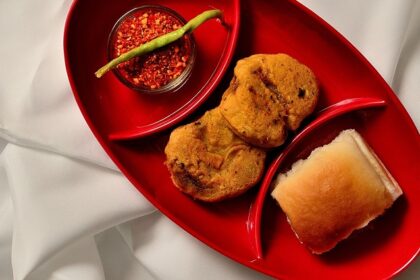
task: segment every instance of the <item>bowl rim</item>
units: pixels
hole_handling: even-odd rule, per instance
[[[117,68],[113,68],[112,71],[119,81],[129,88],[141,93],[152,95],[166,93],[172,93],[178,91],[187,81],[191,75],[195,63],[196,53],[196,45],[194,37],[192,33],[188,33],[183,36],[187,36],[191,52],[186,65],[181,74],[164,85],[155,89],[142,86],[138,86],[132,83],[123,76]],[[124,21],[135,13],[145,9],[151,9],[163,11],[179,20],[184,26],[187,22],[178,12],[165,6],[156,4],[146,4],[131,9],[124,13],[114,24],[108,36],[107,54],[108,62],[114,58],[112,52],[115,33]]]

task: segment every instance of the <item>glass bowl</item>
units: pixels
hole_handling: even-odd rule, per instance
[[[194,37],[190,34],[186,34],[175,42],[144,55],[133,58],[126,62],[120,64],[112,70],[119,80],[128,87],[137,91],[148,94],[155,94],[169,92],[174,92],[184,85],[191,75],[191,72],[194,65],[196,53]],[[124,14],[116,23],[112,29],[108,41],[108,58],[110,60],[131,49],[147,42],[159,36],[177,29],[186,24],[186,20],[174,11],[164,6],[152,5],[145,5],[133,9]]]

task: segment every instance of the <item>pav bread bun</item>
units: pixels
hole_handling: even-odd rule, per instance
[[[287,216],[289,222],[297,237],[312,253],[321,254],[334,248],[338,242],[348,237],[353,231],[364,227],[372,220],[385,212],[402,193],[398,184],[375,154],[355,130],[344,130],[332,142],[314,150],[307,159],[297,161],[287,173],[279,175],[275,183],[275,188],[272,195],[277,201]]]

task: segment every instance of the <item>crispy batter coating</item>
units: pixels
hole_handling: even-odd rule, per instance
[[[256,54],[238,61],[234,71],[234,77],[229,88],[224,95],[220,106],[222,114],[236,134],[249,143],[262,147],[269,148],[279,146],[284,143],[288,130],[296,130],[304,118],[314,111],[317,102],[319,93],[317,81],[313,73],[310,69],[293,58],[285,54]]]
[[[265,151],[247,144],[233,133],[228,127],[218,108],[206,112],[199,120],[176,129],[171,133],[169,141],[165,149],[167,159],[166,164],[170,172],[175,186],[184,192],[199,200],[213,202],[236,196],[243,193],[258,182],[263,172],[265,156]]]

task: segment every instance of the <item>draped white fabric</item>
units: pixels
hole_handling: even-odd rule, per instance
[[[62,279],[114,280],[143,279],[265,279],[263,275],[234,262],[209,248],[182,230],[155,209],[120,173],[99,145],[88,128],[72,96],[65,70],[62,43],[64,21],[70,4],[70,0],[1,0],[0,5],[0,32],[2,39],[0,46],[0,279]],[[371,62],[392,87],[409,112],[418,128],[420,124],[420,0],[367,0],[361,1],[301,0],[349,39]],[[399,279],[414,279],[420,275],[420,260],[416,261],[409,269],[400,275]]]

